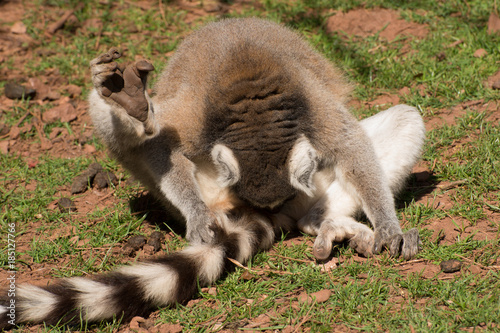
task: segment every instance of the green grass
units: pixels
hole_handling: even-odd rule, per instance
[[[327,273],[312,261],[311,237],[303,236],[309,244],[293,245],[283,240],[276,243],[272,253],[260,253],[247,265],[254,277],[248,280],[240,268],[215,285],[216,295],[200,289],[196,302],[159,310],[156,323],[180,323],[189,333],[221,329],[240,329],[260,316],[268,315],[268,319],[254,330],[282,330],[290,326],[313,332],[330,332],[336,328],[370,332],[500,332],[500,203],[500,126],[484,113],[471,110],[452,124],[445,124],[428,132],[423,160],[432,172],[431,180],[434,184],[460,181],[460,185],[450,189],[433,188],[426,202],[412,200],[429,189],[412,188],[401,195],[398,213],[405,222],[404,229],[419,228],[424,246],[416,259],[434,266],[449,258],[463,260],[466,267],[472,263],[481,268],[480,274],[465,269],[452,277],[400,270],[401,260],[392,258],[385,253],[360,263],[349,247],[335,246],[335,256],[342,262],[337,268]],[[482,100],[486,103],[500,99],[500,93],[485,86],[484,82],[499,69],[500,35],[489,35],[486,27],[489,15],[495,8],[495,1],[409,1],[379,0],[373,1],[301,0],[294,1],[262,0],[259,6],[247,6],[237,16],[258,16],[284,23],[296,29],[322,53],[339,65],[356,85],[353,97],[365,103],[384,93],[396,94],[403,86],[410,89],[409,95],[400,97],[402,102],[417,106],[428,120],[466,101]],[[34,167],[30,167],[24,158],[14,154],[0,155],[0,227],[5,231],[9,223],[15,222],[17,237],[33,231],[34,237],[17,252],[19,275],[28,270],[28,263],[52,265],[51,277],[63,277],[108,271],[124,259],[105,250],[127,240],[130,235],[149,233],[152,228],[143,226],[144,214],[132,214],[128,206],[129,200],[140,193],[140,187],[123,183],[112,190],[119,203],[115,206],[94,210],[84,217],[47,208],[94,159],[87,157],[65,159],[42,155]],[[189,24],[185,22],[188,12],[167,1],[161,3],[166,15],[163,19],[156,2],[150,9],[143,9],[128,1],[120,1],[116,6],[100,1],[87,1],[75,14],[80,22],[96,17],[105,22],[101,32],[92,29],[87,33],[67,27],[51,37],[44,34],[44,28],[38,24],[41,6],[51,6],[47,17],[56,21],[58,10],[74,8],[79,1],[35,1],[29,6],[23,19],[31,36],[37,41],[36,50],[52,50],[48,56],[29,58],[24,69],[26,77],[46,75],[55,69],[70,83],[82,86],[84,99],[90,87],[88,61],[113,45],[125,49],[127,60],[139,55],[150,58],[157,70],[151,81],[165,65],[165,55],[173,50],[184,36],[204,23],[215,19],[214,14],[201,17]],[[373,37],[359,39],[328,35],[324,30],[331,9],[346,10],[361,7],[369,8],[381,7],[399,10],[403,19],[428,25],[429,33],[424,39],[399,39],[389,42]],[[8,126],[14,125],[29,111],[21,126],[52,106],[25,102],[18,104],[0,118]],[[451,218],[460,234],[452,244],[437,242],[435,234],[428,227],[431,223]],[[326,303],[299,304],[296,299],[301,292],[311,293],[329,288],[333,293]],[[63,228],[73,228],[75,237],[89,241],[83,248],[75,247],[69,236],[50,240],[50,235]],[[464,232],[486,221],[497,237],[481,239]],[[116,331],[121,324],[119,319],[80,329],[104,332]],[[107,170],[122,172],[118,164],[107,157],[99,160]],[[81,130],[66,124],[44,125],[43,132],[47,137],[53,127],[64,127],[72,131]],[[22,135],[20,140],[39,142],[38,134],[33,130]],[[178,249],[186,243],[175,237],[170,240],[169,249]],[[451,203],[447,210],[435,205],[444,195]],[[488,53],[484,58],[475,58],[472,53],[483,47]],[[358,107],[359,116],[366,116],[376,111]],[[14,69],[15,61],[7,59],[0,66]],[[95,137],[90,140],[99,151],[106,150]],[[1,251],[0,266],[7,264],[7,251]],[[58,326],[41,329],[46,332],[68,330]],[[404,45],[414,52],[403,55],[401,49]],[[133,26],[142,34],[127,33]],[[446,47],[458,40],[463,42],[453,47]],[[445,60],[436,56],[444,51]]]

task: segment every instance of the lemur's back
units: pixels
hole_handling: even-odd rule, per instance
[[[295,114],[291,117],[289,113],[282,113],[286,119],[295,119],[298,123],[311,125],[311,121],[306,121],[310,87],[326,91],[338,101],[344,101],[350,90],[339,71],[314,51],[300,36],[286,28],[267,21],[256,19],[234,19],[211,23],[187,38],[180,46],[157,83],[155,101],[164,122],[176,128],[184,142],[193,142],[194,146],[186,147],[188,151],[197,154],[197,148],[205,146],[204,141],[212,142],[220,136],[225,143],[233,143],[239,147],[258,144],[254,139],[256,134],[262,137],[263,125],[275,123],[276,119],[269,119],[261,114],[256,118],[257,111],[248,113],[246,106],[250,106],[255,110],[273,110],[284,108]],[[239,138],[230,137],[228,126],[242,120],[231,118],[236,112],[241,116],[246,112],[246,122],[251,121],[253,126],[260,126],[261,131],[257,133],[252,131],[238,134]],[[293,124],[281,124],[267,128],[266,133],[275,133],[277,137],[293,141],[301,132],[308,130],[303,126],[292,131]],[[192,137],[192,133],[203,133],[210,138]],[[188,123],[183,120],[189,115],[189,119],[197,119]],[[224,112],[230,105],[233,112]],[[176,107],[182,104],[182,110]]]

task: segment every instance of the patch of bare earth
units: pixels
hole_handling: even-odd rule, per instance
[[[362,37],[374,36],[377,33],[379,37],[392,41],[398,37],[411,37],[424,38],[428,32],[428,26],[419,24],[401,19],[400,14],[396,10],[377,8],[379,9],[366,9],[362,8],[352,10],[348,12],[337,12],[328,19],[326,27],[327,32],[332,33],[341,33],[349,36]]]

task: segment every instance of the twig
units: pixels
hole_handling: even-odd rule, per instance
[[[485,266],[473,260],[467,258],[460,255],[455,255],[458,257],[462,259],[478,266],[482,269],[484,270],[499,269],[500,269],[500,266]]]
[[[392,265],[395,267],[401,266],[405,265],[410,264],[418,263],[427,261],[427,259],[417,259],[409,261],[408,261]]]
[[[164,8],[163,10],[162,0],[158,0],[159,6],[159,10],[163,20],[164,21],[166,25],[168,25],[167,22],[165,15]]]
[[[112,190],[107,194],[98,200],[99,203],[111,196],[115,193],[115,190],[114,189]]]
[[[26,118],[30,113],[28,110],[18,121],[15,126],[18,127]]]
[[[459,181],[454,181],[448,184],[438,185],[435,187],[442,190],[443,191],[445,191],[459,186],[467,183],[469,181],[467,180],[457,180]]]
[[[231,258],[226,258],[230,261],[237,266],[252,273],[259,275],[261,272],[274,273],[280,275],[295,275],[295,273],[290,272],[273,270],[269,269],[261,269],[258,271],[250,269],[247,267],[246,267],[236,260]]]
[[[297,259],[280,255],[276,254],[267,254],[272,257],[276,257],[290,260],[299,262],[308,263],[312,263],[315,261],[309,260]]]
[[[54,34],[57,30],[61,29],[67,21],[74,13],[76,11],[82,9],[84,5],[83,3],[79,3],[79,4],[76,8],[71,10],[67,10],[60,19],[56,22],[52,24],[47,28],[47,32],[50,34]]]
[[[313,299],[313,304],[312,302],[311,306],[306,314],[299,324],[295,327],[293,333],[298,332],[299,332],[300,327],[306,322],[312,318],[309,315],[311,311],[316,303],[316,299]]]

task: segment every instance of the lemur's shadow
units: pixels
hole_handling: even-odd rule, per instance
[[[435,176],[433,176],[431,172],[426,170],[421,172],[416,173],[412,173],[408,180],[406,185],[403,189],[401,193],[396,196],[396,205],[398,209],[403,208],[409,205],[413,201],[417,202],[422,198],[434,191],[439,183]]]
[[[153,226],[157,226],[163,231],[168,232],[172,231],[176,234],[184,236],[186,231],[185,225],[181,218],[167,209],[164,205],[149,192],[144,192],[130,199],[129,204],[132,214],[140,217],[144,216],[143,222]]]

